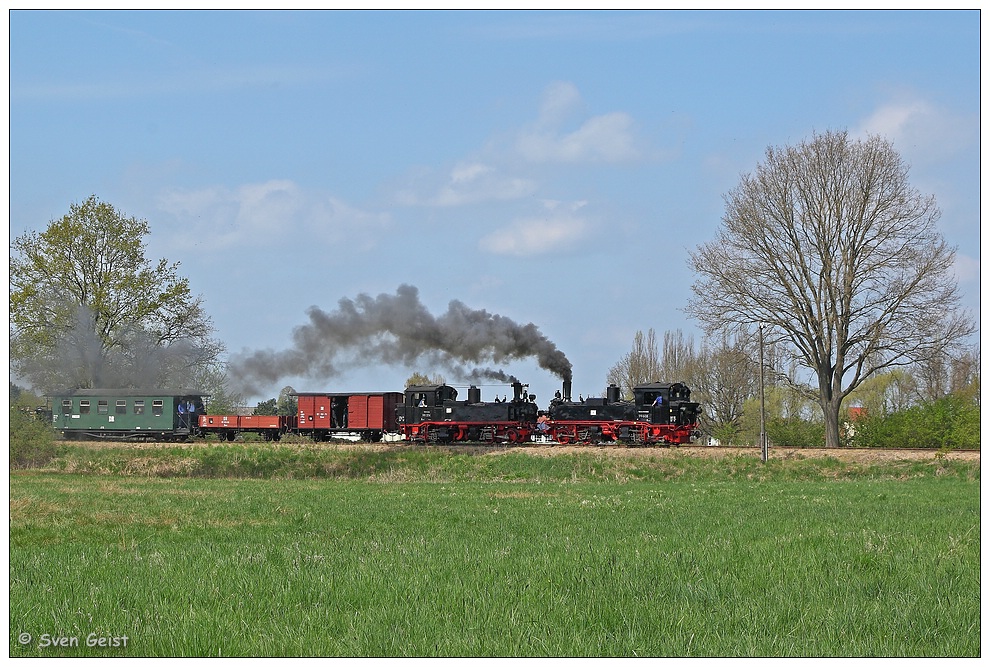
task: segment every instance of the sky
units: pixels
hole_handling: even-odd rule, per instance
[[[955,271],[965,307],[980,316],[980,16],[978,11],[378,11],[16,11],[9,12],[9,237],[44,228],[92,195],[150,224],[147,258],[177,261],[232,356],[292,348],[294,330],[309,323],[312,306],[332,315],[361,296],[392,298],[411,285],[426,311],[441,318],[451,302],[536,329],[572,363],[574,395],[601,395],[609,369],[631,350],[636,331],[681,331],[700,345],[703,331],[684,311],[692,294],[688,252],[713,239],[724,212],[723,196],[762,161],[767,148],[796,144],[826,130],[847,130],[854,138],[878,134],[890,140],[909,166],[912,186],[938,199],[941,232],[958,251]],[[411,364],[350,362],[329,377],[281,376],[256,389],[251,401],[273,397],[287,384],[299,391],[401,391],[412,372],[451,376],[422,357]],[[528,357],[501,364],[545,404],[562,382]],[[512,390],[497,384],[481,388],[487,401]]]

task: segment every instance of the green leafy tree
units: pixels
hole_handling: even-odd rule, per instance
[[[259,403],[252,414],[257,415],[295,415],[298,409],[298,399],[291,395],[296,391],[290,386],[286,386],[280,392],[279,396]]]
[[[852,141],[845,132],[827,132],[792,147],[767,149],[766,160],[727,194],[723,223],[715,239],[691,253],[690,264],[697,276],[688,310],[703,324],[707,332],[746,330],[764,324],[768,340],[809,372],[825,424],[826,446],[840,445],[839,417],[843,401],[861,382],[880,371],[929,359],[963,342],[976,328],[970,315],[961,309],[958,285],[951,272],[955,254],[935,227],[940,214],[933,197],[923,195],[908,184],[908,168],[889,142],[879,137]]]
[[[773,446],[800,447],[822,447],[824,443],[824,423],[819,410],[816,414],[816,402],[808,396],[808,392],[787,382],[767,387],[765,393],[766,430],[768,439]],[[740,426],[736,434],[740,441],[755,446],[759,446],[760,422],[760,405],[758,396],[751,396],[744,403]]]
[[[406,381],[405,387],[416,385],[439,385],[446,384],[446,380],[442,374],[434,374],[432,377],[415,371]]]
[[[280,392],[277,402],[277,409],[276,414],[289,416],[297,414],[298,410],[298,398],[292,395],[296,392],[292,386],[285,386]]]
[[[50,222],[45,232],[29,231],[17,237],[11,245],[10,278],[10,355],[12,372],[44,392],[60,388],[106,386],[180,386],[187,383],[201,365],[216,360],[224,347],[210,337],[214,329],[199,297],[192,296],[188,279],[178,276],[178,264],[162,259],[154,263],[145,257],[145,238],[150,232],[149,222],[124,215],[93,195],[81,204],[72,204],[68,214]]]
[[[277,401],[274,397],[265,401],[259,402],[253,412],[254,415],[274,415],[278,414],[277,405]]]
[[[934,401],[922,401],[906,409],[887,414],[867,414],[855,421],[855,431],[852,441],[857,447],[882,447],[952,449],[959,448],[980,449],[980,407],[961,395],[950,394]]]
[[[189,385],[203,391],[208,394],[207,403],[207,409],[210,414],[235,414],[239,407],[245,404],[245,399],[243,395],[232,390],[227,377],[225,364],[217,361],[200,365]]]
[[[893,369],[887,372],[876,374],[866,380],[849,395],[850,402],[863,410],[867,415],[884,415],[905,410],[916,402],[917,389],[915,380],[907,369]]]
[[[37,401],[24,392],[19,392],[18,403],[12,402],[9,408],[9,431],[8,444],[10,468],[24,468],[44,466],[54,458],[57,452],[54,433],[49,416],[38,412],[30,406]],[[12,391],[15,385],[11,385]]]

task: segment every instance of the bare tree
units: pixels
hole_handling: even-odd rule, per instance
[[[726,210],[715,240],[697,247],[689,262],[698,275],[688,309],[709,332],[743,330],[765,324],[769,339],[812,375],[825,422],[826,446],[839,446],[839,415],[843,399],[864,380],[880,370],[928,359],[961,341],[975,330],[972,317],[961,309],[958,287],[950,272],[955,254],[935,227],[940,214],[933,196],[924,196],[908,184],[908,168],[889,142],[878,137],[852,141],[844,131],[818,134],[794,147],[768,148],[765,161],[726,195]]]
[[[962,393],[979,377],[979,352],[975,347],[956,354],[940,353],[916,364],[913,374],[916,380],[918,398],[923,401],[933,402],[951,393]]]
[[[673,332],[669,331],[665,332],[658,372],[655,377],[647,381],[684,382],[690,386],[694,383],[695,367],[697,357],[692,336],[686,336],[678,329]]]
[[[730,341],[729,337],[723,335],[716,343],[704,342],[694,361],[694,369],[690,381],[692,399],[703,403],[702,430],[726,444],[733,444],[739,433],[745,402],[756,394],[759,374],[758,364],[754,362],[753,347],[743,336]]]
[[[625,355],[610,369],[607,375],[608,384],[614,384],[622,388],[624,397],[632,398],[632,387],[638,384],[659,380],[661,371],[660,354],[657,344],[655,330],[651,328],[645,335],[641,330],[637,331],[634,337],[633,349]]]

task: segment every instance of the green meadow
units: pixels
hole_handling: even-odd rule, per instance
[[[980,462],[952,461],[934,455],[928,460],[855,465],[832,459],[760,462],[754,455],[704,459],[674,452],[662,457],[611,457],[597,451],[555,456],[402,447],[374,450],[258,445],[193,448],[63,447],[47,468],[10,472],[10,656],[980,656]]]

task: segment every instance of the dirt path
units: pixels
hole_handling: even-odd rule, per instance
[[[667,448],[587,447],[559,446],[540,446],[520,448],[499,448],[494,451],[525,451],[537,456],[549,456],[586,452],[600,452],[607,456],[658,458],[668,456],[694,456],[712,458],[720,458],[738,456],[759,458],[762,452],[757,448],[715,447],[687,446]],[[897,460],[930,460],[936,458],[938,450],[926,449],[909,450],[897,449],[884,450],[876,449],[841,449],[772,447],[769,452],[770,459],[778,458],[789,459],[831,457],[844,461],[867,463]],[[945,454],[945,459],[980,461],[980,451],[953,451]]]

